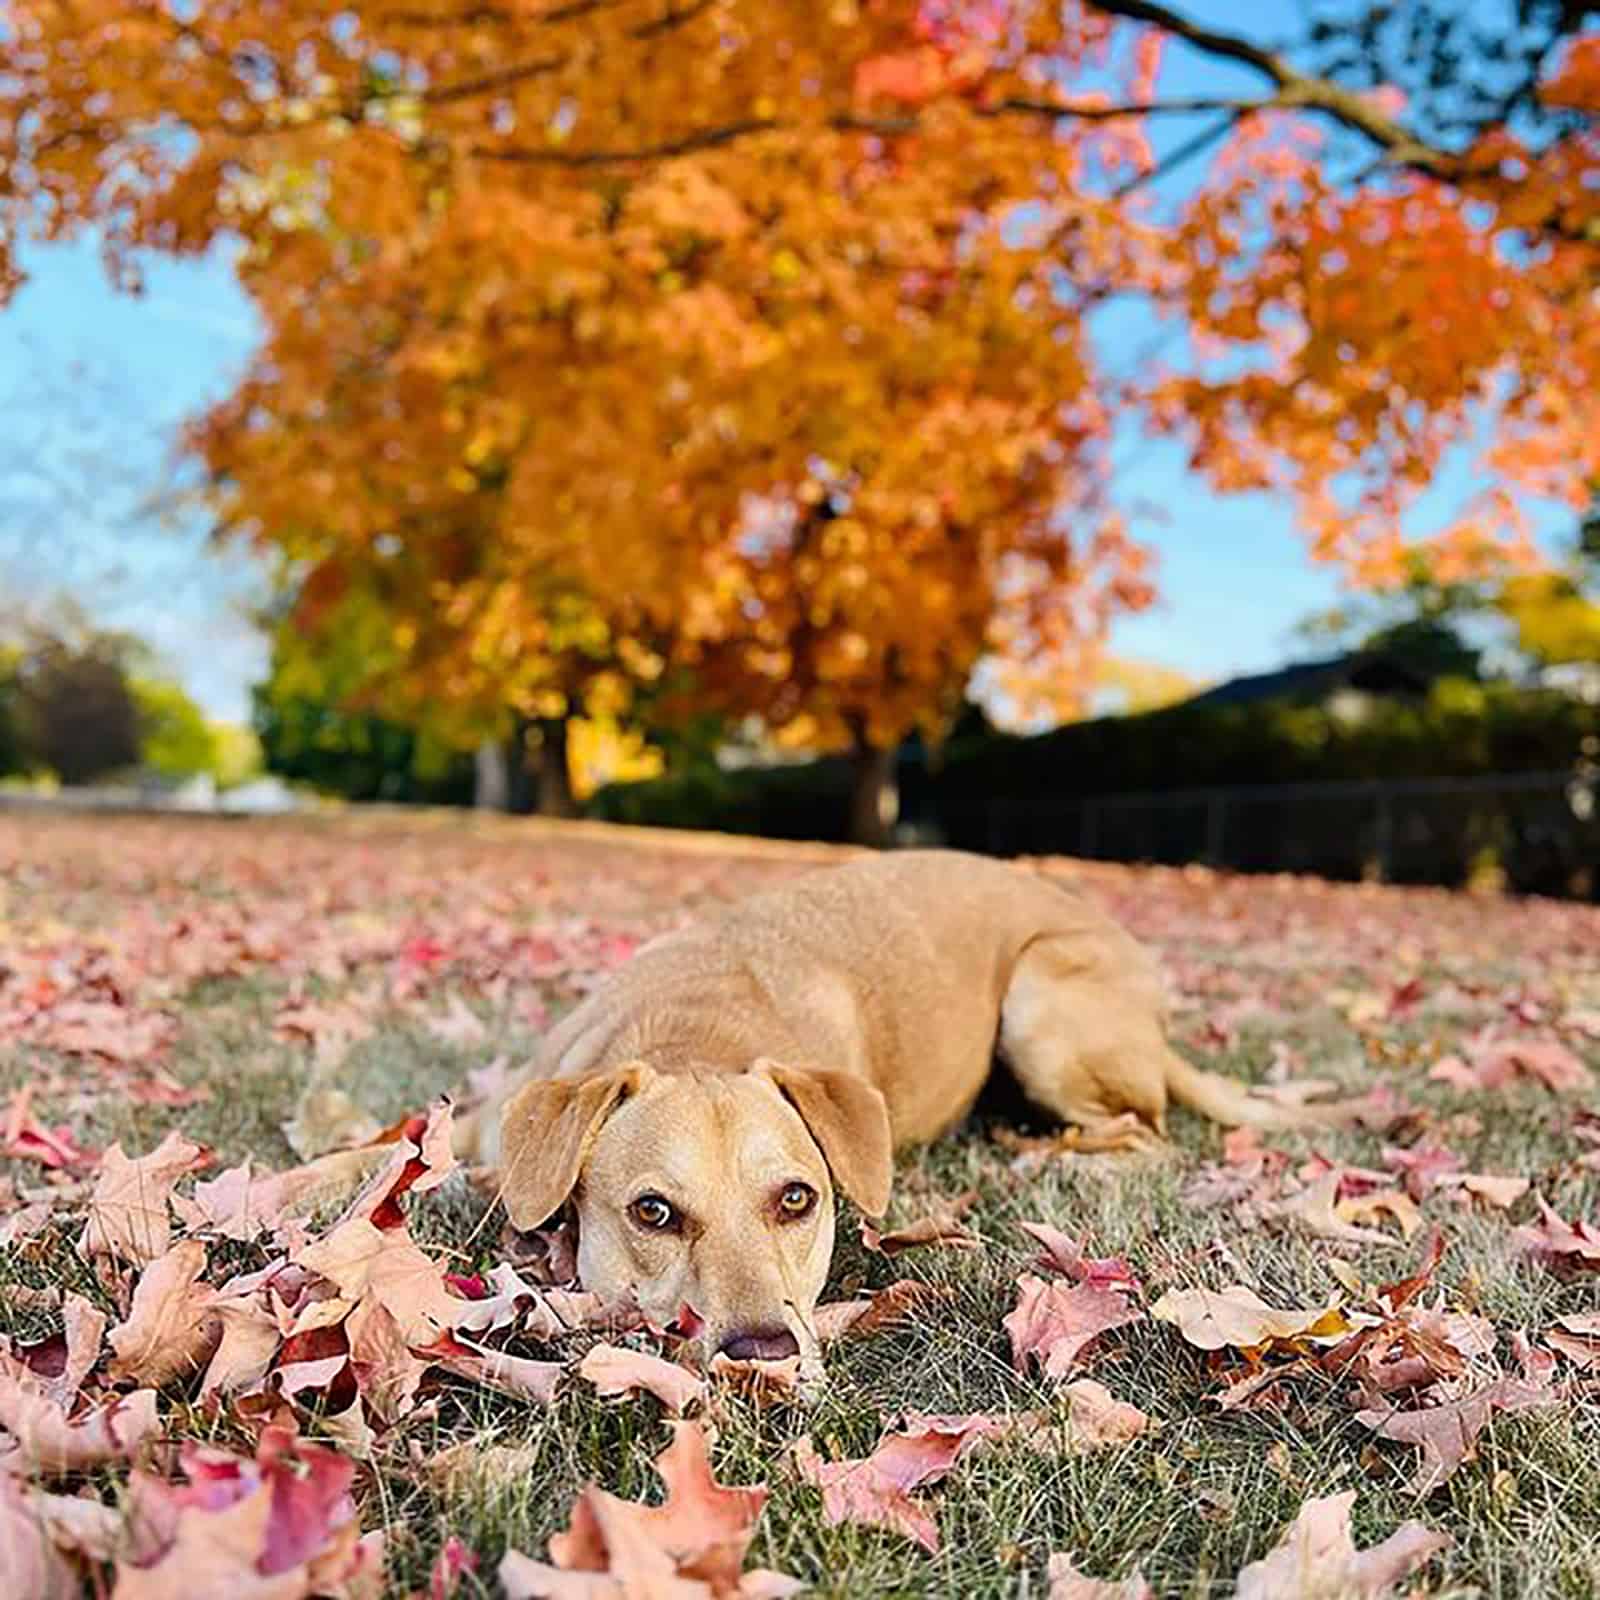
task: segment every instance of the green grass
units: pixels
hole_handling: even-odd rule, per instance
[[[1148,1323],[1113,1334],[1089,1372],[1160,1425],[1130,1445],[1077,1456],[1014,1441],[976,1452],[930,1495],[945,1541],[935,1558],[888,1534],[826,1524],[818,1497],[785,1467],[787,1445],[808,1431],[825,1454],[864,1454],[901,1411],[1051,1410],[1054,1386],[1014,1371],[1001,1323],[1034,1250],[1016,1223],[1044,1220],[1132,1262],[1150,1290],[1245,1280],[1274,1302],[1310,1304],[1338,1292],[1329,1261],[1348,1259],[1369,1283],[1403,1274],[1417,1248],[1350,1250],[1185,1205],[1184,1186],[1219,1149],[1215,1130],[1177,1114],[1171,1150],[1156,1158],[1064,1157],[1023,1178],[981,1124],[902,1158],[894,1219],[920,1216],[931,1198],[977,1188],[978,1251],[919,1251],[891,1262],[862,1250],[846,1217],[829,1297],[910,1275],[950,1286],[951,1304],[913,1326],[830,1351],[826,1392],[811,1406],[760,1410],[724,1397],[712,1459],[723,1482],[767,1482],[773,1491],[751,1557],[837,1597],[1043,1595],[1047,1553],[1068,1550],[1086,1571],[1113,1578],[1138,1565],[1161,1596],[1229,1595],[1238,1569],[1267,1553],[1307,1497],[1357,1488],[1356,1542],[1368,1545],[1416,1515],[1455,1539],[1418,1591],[1438,1595],[1593,1597],[1600,1588],[1600,1395],[1592,1387],[1552,1410],[1493,1422],[1474,1460],[1420,1506],[1408,1492],[1414,1452],[1371,1438],[1334,1385],[1299,1382],[1283,1412],[1219,1415],[1211,1401],[1220,1381],[1171,1328]],[[425,1405],[382,1437],[358,1481],[363,1525],[389,1534],[389,1593],[426,1589],[429,1566],[447,1535],[458,1534],[482,1559],[459,1593],[495,1595],[494,1566],[507,1546],[539,1556],[589,1479],[631,1498],[658,1493],[650,1462],[670,1436],[656,1402],[597,1403],[575,1381],[549,1412],[447,1378],[425,1390]],[[108,1076],[28,1044],[0,1048],[0,1097],[30,1080],[54,1086],[37,1108],[88,1144],[145,1151],[171,1126],[214,1148],[221,1163],[293,1164],[281,1130],[310,1071],[305,1051],[271,1031],[288,979],[268,963],[162,992],[182,1027],[162,1069],[211,1098],[179,1109],[131,1101]],[[1296,1003],[1286,1015],[1245,1024],[1219,1066],[1256,1076],[1280,1040],[1299,1052],[1302,1072],[1368,1087],[1375,1055],[1425,1064],[1484,1020],[1485,1011],[1355,1030],[1327,995],[1374,982],[1374,958],[1335,933],[1286,945],[1274,934],[1213,944],[1177,912],[1169,954],[1244,991],[1288,984]],[[3,836],[9,936],[33,951],[55,938],[111,938],[143,893],[157,913],[270,892],[194,872],[182,823],[125,826],[150,860],[146,875],[107,875],[79,850],[87,824],[34,822]],[[1477,1099],[1429,1082],[1418,1064],[1381,1068],[1474,1170],[1526,1174],[1565,1216],[1600,1214],[1600,1174],[1577,1168],[1564,1105],[1537,1086]],[[1567,1282],[1514,1252],[1510,1228],[1533,1213],[1531,1197],[1510,1214],[1468,1212],[1436,1197],[1427,1208],[1451,1239],[1436,1282],[1448,1304],[1488,1315],[1505,1334],[1600,1304],[1595,1278]],[[474,862],[468,910],[509,860],[529,859],[557,886],[528,916],[569,915],[600,871],[607,917],[626,907],[645,925],[675,914],[673,859],[492,829],[484,838],[444,834],[451,859]],[[354,1047],[337,1081],[382,1121],[420,1105],[502,1050],[516,1060],[532,1041],[457,973],[439,989],[466,992],[493,1028],[482,1046],[447,1046],[405,1012],[382,1012],[376,1033]],[[1469,978],[1491,997],[1529,981],[1590,1006],[1600,980],[1577,940],[1529,951],[1511,909],[1350,891],[1350,906],[1415,927],[1436,903],[1456,927],[1508,917],[1507,931],[1417,970]],[[0,1258],[0,1332],[24,1339],[49,1330],[51,1314],[11,1303],[10,1286],[56,1284],[104,1296],[73,1250],[78,1224],[68,1203],[57,1228]],[[498,1260],[501,1219],[459,1175],[409,1207],[417,1239],[464,1270]],[[441,1485],[425,1469],[432,1458],[461,1443],[525,1452],[513,1476]],[[299,894],[347,843],[326,823],[300,838],[280,826],[270,836],[278,865],[306,856],[306,877],[273,884],[277,899]],[[776,863],[707,865],[695,856],[687,894],[704,901],[786,869]],[[406,867],[367,895],[368,915],[401,917],[439,870]],[[233,1423],[201,1415],[181,1388],[164,1397],[172,1435],[244,1442]],[[1192,891],[1168,875],[1099,874],[1113,902],[1150,890],[1188,908]],[[1314,1147],[1334,1160],[1376,1166],[1383,1140],[1359,1131],[1318,1136]],[[252,854],[257,836],[241,828],[203,843],[217,861]],[[324,998],[372,985],[372,969],[312,981]],[[24,1192],[44,1187],[38,1167],[0,1164]],[[1268,1142],[1308,1155],[1313,1141],[1284,1134]],[[111,1472],[94,1480],[111,1497],[122,1481]],[[1179,1038],[1207,1009],[1180,1012]]]

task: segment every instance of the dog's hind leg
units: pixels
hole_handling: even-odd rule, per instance
[[[1159,984],[1141,951],[1126,969],[1100,962],[1086,963],[1080,941],[1043,938],[1028,946],[1017,963],[1002,1003],[999,1050],[1028,1099],[1082,1132],[1068,1142],[1076,1149],[1143,1149],[1156,1145],[1164,1134],[1169,1053],[1159,1023]]]

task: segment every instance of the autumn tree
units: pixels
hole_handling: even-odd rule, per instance
[[[197,250],[224,232],[244,239],[240,270],[272,332],[247,388],[197,433],[239,527],[296,550],[314,525],[318,583],[365,585],[403,550],[428,579],[391,588],[399,637],[420,640],[446,692],[516,674],[556,592],[593,611],[625,670],[688,666],[705,694],[821,743],[850,742],[867,775],[907,727],[938,725],[983,649],[1084,654],[1111,608],[1143,597],[1137,560],[1116,531],[1106,449],[1113,407],[1182,438],[1215,484],[1290,494],[1315,551],[1368,583],[1392,580],[1408,552],[1403,521],[1448,455],[1491,422],[1485,492],[1427,542],[1443,575],[1528,552],[1519,491],[1580,499],[1600,470],[1595,293],[1597,40],[1581,30],[1590,7],[1525,0],[1498,41],[1431,0],[1427,52],[1399,46],[1391,9],[1318,6],[1304,46],[1286,51],[1149,0],[804,5],[731,0],[499,8],[467,0],[334,11],[308,0],[264,8],[18,1],[5,64],[20,93],[0,113],[5,233],[103,227],[114,264],[133,246]],[[1189,331],[1185,356],[1107,379],[1086,329],[1097,306],[1133,296]],[[1260,88],[1215,96],[1164,93],[1163,52],[1172,47],[1228,63]]]

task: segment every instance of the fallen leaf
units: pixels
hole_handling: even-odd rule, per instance
[[[568,1529],[550,1537],[550,1565],[509,1550],[497,1574],[509,1600],[527,1600],[534,1596],[655,1597],[671,1600],[777,1600],[804,1587],[796,1581],[768,1571],[742,1572],[743,1562],[768,1493],[763,1486],[734,1488],[717,1484],[710,1471],[703,1430],[695,1423],[674,1423],[674,1441],[655,1463],[668,1491],[663,1505],[649,1506],[622,1500],[590,1482],[575,1500]],[[584,1574],[605,1575],[604,1580],[583,1578]]]
[[[1411,1520],[1381,1543],[1358,1552],[1349,1526],[1354,1490],[1341,1494],[1307,1501],[1277,1546],[1266,1557],[1243,1568],[1238,1577],[1234,1600],[1384,1600],[1398,1583],[1452,1543],[1451,1538]]]
[[[116,1356],[110,1371],[114,1377],[157,1388],[201,1369],[210,1361],[222,1331],[214,1310],[217,1291],[199,1281],[206,1267],[206,1247],[200,1240],[184,1240],[146,1267],[135,1285],[128,1317],[110,1332],[109,1339]]]
[[[0,1470],[0,1574],[4,1577],[7,1595],[14,1600],[79,1600],[85,1586],[56,1544],[19,1481]]]
[[[1232,1285],[1217,1291],[1195,1288],[1168,1291],[1151,1309],[1151,1317],[1176,1326],[1187,1342],[1203,1350],[1217,1350],[1228,1347],[1250,1351],[1278,1342],[1337,1343],[1357,1326],[1337,1303],[1309,1309],[1287,1310],[1270,1307],[1248,1286]]]
[[[1297,1194],[1268,1208],[1267,1215],[1291,1221],[1315,1236],[1346,1243],[1393,1247],[1399,1242],[1381,1231],[1354,1226],[1335,1212],[1341,1176],[1337,1168],[1330,1170]]]
[[[1547,1343],[1583,1370],[1600,1372],[1600,1312],[1572,1314],[1558,1317],[1553,1326],[1545,1330],[1543,1336]]]
[[[1030,1358],[1038,1361],[1047,1377],[1065,1378],[1078,1366],[1085,1352],[1105,1332],[1141,1320],[1143,1312],[1121,1294],[1084,1283],[1068,1288],[1026,1274],[1019,1279],[1020,1296],[1018,1304],[1002,1321],[1011,1341],[1014,1364],[1022,1371]]]
[[[1101,1580],[1088,1577],[1077,1569],[1069,1555],[1056,1553],[1049,1557],[1047,1573],[1049,1585],[1047,1600],[1155,1600],[1154,1591],[1137,1570],[1124,1580]]]
[[[1418,1445],[1423,1453],[1422,1467],[1407,1488],[1416,1495],[1425,1496],[1444,1483],[1472,1453],[1476,1439],[1496,1411],[1517,1412],[1553,1404],[1556,1398],[1550,1387],[1507,1376],[1457,1400],[1413,1410],[1367,1409],[1357,1413],[1357,1420],[1383,1438]]]
[[[1567,1047],[1555,1041],[1517,1038],[1480,1041],[1469,1048],[1467,1060],[1455,1055],[1443,1058],[1430,1070],[1429,1077],[1469,1091],[1489,1091],[1505,1087],[1522,1075],[1530,1076],[1556,1094],[1585,1090],[1593,1085],[1593,1075],[1581,1059]]]
[[[1541,1196],[1536,1198],[1541,1214],[1540,1223],[1521,1226],[1514,1231],[1513,1237],[1520,1249],[1551,1266],[1571,1270],[1593,1270],[1600,1267],[1600,1232],[1581,1219],[1568,1224]]]
[[[63,1331],[35,1344],[14,1346],[17,1357],[42,1383],[43,1391],[64,1411],[70,1409],[84,1381],[97,1363],[108,1319],[100,1309],[79,1295],[68,1293],[62,1306]]]
[[[314,1080],[299,1097],[290,1118],[281,1124],[281,1130],[291,1149],[305,1162],[330,1153],[366,1145],[381,1131],[381,1124],[353,1101],[344,1090]]]
[[[706,1387],[704,1379],[682,1367],[654,1355],[602,1343],[594,1346],[584,1357],[578,1369],[580,1377],[592,1384],[600,1398],[613,1398],[640,1391],[649,1392],[664,1405],[670,1414],[680,1416],[692,1406],[703,1404],[706,1397]]]
[[[1068,1442],[1071,1449],[1089,1449],[1127,1442],[1143,1434],[1152,1426],[1152,1419],[1135,1405],[1116,1399],[1100,1382],[1087,1378],[1080,1378],[1066,1384],[1060,1392],[1068,1407]]]
[[[862,1221],[860,1229],[861,1242],[866,1249],[892,1257],[910,1249],[936,1245],[968,1250],[977,1248],[979,1241],[960,1221],[976,1201],[977,1195],[969,1194],[931,1214],[901,1228],[882,1234],[868,1222]]]
[[[1062,1273],[1077,1282],[1138,1296],[1142,1293],[1142,1286],[1130,1265],[1122,1258],[1093,1258],[1085,1255],[1077,1241],[1065,1233],[1046,1224],[1025,1221],[1017,1225],[1043,1248],[1036,1264]]]
[[[900,1325],[922,1312],[947,1304],[953,1299],[953,1290],[947,1286],[926,1284],[918,1280],[902,1278],[867,1297],[818,1306],[813,1316],[813,1330],[819,1342],[825,1345],[844,1337],[866,1337]]]
[[[144,1442],[160,1431],[156,1393],[148,1389],[134,1391],[72,1418],[50,1396],[41,1382],[15,1361],[0,1354],[0,1425],[11,1438],[9,1447],[0,1444],[0,1471],[20,1470],[55,1476],[133,1457]]]
[[[1437,1186],[1444,1191],[1457,1190],[1467,1197],[1476,1197],[1499,1209],[1507,1209],[1530,1190],[1531,1184],[1527,1178],[1507,1175],[1495,1175],[1454,1172],[1441,1174]]]
[[[171,1242],[170,1198],[176,1179],[205,1162],[205,1151],[176,1132],[169,1132],[156,1149],[142,1158],[129,1160],[118,1143],[108,1148],[101,1159],[80,1249],[84,1255],[110,1254],[136,1265],[146,1265],[165,1254]]]
[[[1423,1145],[1411,1148],[1385,1147],[1381,1157],[1385,1166],[1401,1174],[1406,1189],[1413,1199],[1421,1202],[1443,1174],[1461,1169],[1462,1159],[1448,1148],[1434,1145]]]

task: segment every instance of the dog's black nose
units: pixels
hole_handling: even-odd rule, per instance
[[[722,1339],[718,1351],[736,1361],[757,1360],[780,1360],[799,1355],[798,1341],[788,1329],[780,1326],[769,1326],[735,1332]]]

